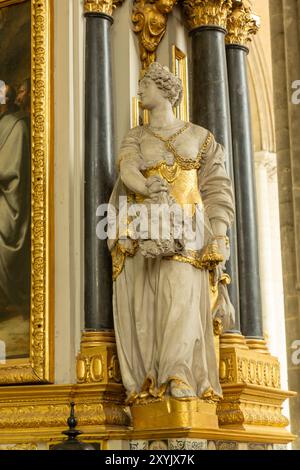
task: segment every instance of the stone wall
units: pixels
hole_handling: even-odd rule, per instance
[[[293,104],[292,99],[293,90],[292,86],[293,82],[300,79],[300,0],[270,0],[274,91],[275,121],[278,164],[279,201],[280,207],[283,272],[285,295],[286,327],[288,363],[289,389],[300,392],[300,367],[297,354],[295,349],[300,338],[300,131],[300,105]],[[300,435],[300,395],[298,398],[291,400],[291,425],[293,433]],[[296,448],[300,449],[300,437],[295,444]]]

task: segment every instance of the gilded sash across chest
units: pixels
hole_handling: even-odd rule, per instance
[[[173,196],[177,203],[182,206],[186,204],[202,204],[202,201],[198,186],[198,172],[196,168],[189,170],[182,169],[176,161],[172,166],[168,165],[164,162],[161,163],[142,172],[143,175],[147,178],[154,176],[159,176],[169,184],[169,191],[171,196]]]
[[[198,172],[201,166],[203,156],[206,152],[212,140],[212,134],[210,133],[194,159],[182,157],[178,152],[174,144],[175,141],[178,136],[187,130],[190,124],[186,122],[186,125],[170,137],[169,138],[165,138],[154,132],[150,128],[146,128],[147,132],[164,143],[168,151],[172,153],[174,157],[174,161],[173,165],[169,165],[164,161],[160,161],[154,166],[141,172],[147,179],[151,176],[159,176],[169,184],[170,188],[170,193],[174,198],[178,204],[182,205],[189,204],[202,204],[202,201],[199,189]]]

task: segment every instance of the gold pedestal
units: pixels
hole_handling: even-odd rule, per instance
[[[0,445],[12,444],[20,446],[28,446],[43,442],[46,446],[60,442],[63,438],[62,433],[67,427],[67,419],[70,413],[70,402],[75,402],[75,414],[78,420],[78,427],[83,433],[83,441],[101,442],[101,448],[105,448],[106,442],[110,439],[126,439],[130,423],[130,419],[124,405],[125,393],[121,380],[113,331],[105,332],[84,332],[82,336],[81,350],[77,358],[77,384],[69,385],[51,385],[12,387],[0,387]]]
[[[205,402],[199,399],[176,399],[169,397],[163,400],[145,404],[133,405],[131,411],[133,422],[133,427],[135,432],[156,432],[168,434],[169,433],[173,434],[178,431],[193,429],[212,431],[218,429],[218,420],[216,412],[216,405]]]
[[[82,335],[80,352],[77,357],[77,383],[101,383],[105,384],[116,383],[121,384],[121,377],[117,355],[115,340],[115,336],[113,331],[84,331]]]
[[[288,419],[282,415],[282,407],[285,400],[294,397],[296,393],[281,391],[280,380],[280,365],[278,359],[270,355],[264,341],[252,340],[247,340],[241,336],[237,342],[236,335],[227,334],[220,338],[220,377],[224,398],[219,404],[217,410],[221,429],[256,434],[258,439],[269,439],[269,442],[275,442],[280,438],[287,441],[294,441],[294,436],[287,431]]]
[[[49,443],[57,443],[64,439],[61,432],[67,429],[67,420],[70,414],[70,402],[75,402],[75,414],[78,421],[78,429],[83,432],[83,440],[104,441],[109,438],[114,439],[125,438],[130,421],[126,413],[120,396],[122,396],[122,389],[120,385],[114,384],[109,387],[96,384],[82,384],[78,385],[53,385],[0,387],[0,445],[8,444]]]
[[[217,405],[198,399],[180,399],[168,398],[164,400],[142,404],[136,404],[131,407],[133,427],[130,437],[133,448],[145,448],[149,449],[153,446],[167,446],[172,450],[174,445],[201,446],[205,448],[213,447],[231,449],[251,449],[258,445],[273,449],[274,445],[285,445],[293,441],[296,437],[287,431],[288,419],[282,415],[282,406],[285,400],[295,396],[295,393],[282,391],[280,384],[280,367],[278,359],[270,355],[264,340],[246,340],[241,334],[227,334],[220,337],[220,380],[223,391],[223,398]]]

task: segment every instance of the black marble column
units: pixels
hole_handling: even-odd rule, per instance
[[[108,201],[112,190],[114,178],[112,86],[110,40],[110,28],[113,21],[110,16],[100,13],[86,13],[86,41],[85,94],[85,214],[84,227],[85,241],[85,329],[104,330],[113,328],[112,305],[112,263],[106,240],[99,240],[96,235],[96,227],[99,219],[96,215],[97,206]]]
[[[229,98],[225,43],[225,29],[217,26],[202,26],[191,31],[192,45],[192,116],[193,122],[210,130],[214,135],[218,143],[222,144],[225,148],[227,156],[227,170],[234,184],[234,178],[232,152]],[[235,331],[240,332],[239,282],[236,225],[234,224],[229,234],[231,246],[231,257],[227,266],[227,271],[230,275],[232,279],[232,283],[229,287],[229,294],[236,311],[236,320]]]
[[[239,276],[241,319],[242,334],[247,337],[263,339],[262,310],[259,269],[258,238],[256,211],[256,202],[253,160],[253,154],[250,107],[247,74],[247,57],[248,49],[240,45],[226,45],[228,72],[232,130],[233,155],[235,183],[239,256]]]

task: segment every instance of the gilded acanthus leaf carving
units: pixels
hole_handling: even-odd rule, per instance
[[[232,4],[232,0],[183,0],[183,7],[187,22],[187,24],[190,30],[203,26],[213,25],[221,27],[226,30],[227,18],[231,10]]]
[[[113,12],[113,10],[119,6],[121,6],[124,1],[125,0],[85,0],[84,6],[85,12],[90,13],[103,13],[112,16]]]
[[[132,19],[134,32],[138,34],[140,49],[140,56],[143,70],[147,69],[151,63],[156,60],[156,51],[166,31],[168,16],[177,2],[177,0],[135,0],[133,6]]]
[[[259,19],[253,15],[250,8],[245,6],[243,2],[234,1],[231,13],[228,17],[227,24],[227,29],[228,33],[226,39],[227,44],[234,44],[246,46],[252,39],[252,36],[258,32],[259,28]]]

